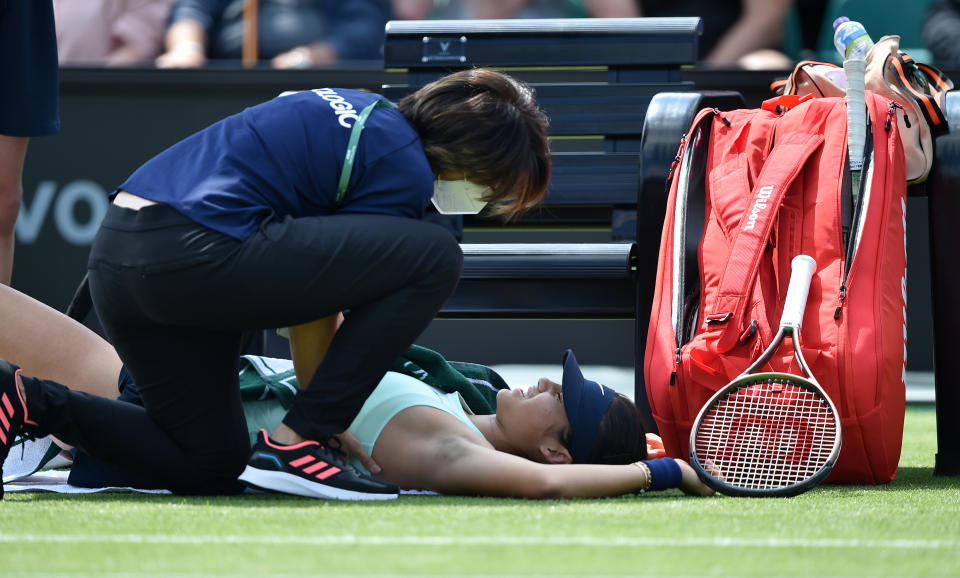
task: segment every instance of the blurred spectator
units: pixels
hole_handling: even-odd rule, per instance
[[[419,20],[429,18],[434,6],[434,0],[392,0],[392,17],[399,20]]]
[[[699,59],[710,65],[721,66],[737,66],[753,69],[787,69],[793,66],[793,61],[779,50],[783,40],[791,8],[796,0],[392,0],[394,14],[397,19],[532,18],[558,18],[584,16],[606,18],[700,16],[703,20],[703,31],[699,45]]]
[[[788,48],[797,60],[821,60],[819,38],[823,29],[826,11],[829,0],[795,0],[795,4],[790,17],[796,20],[796,25],[793,29],[794,37],[788,38],[787,42],[793,42]],[[832,27],[830,27],[830,33],[829,45],[832,46]]]
[[[393,0],[394,16],[399,19],[496,19],[519,18],[560,18],[580,16],[584,15],[578,0],[398,0]]]
[[[1,0],[0,5],[0,283],[10,285],[13,264],[16,224],[23,194],[22,175],[30,138],[56,133],[60,129],[59,106],[59,75],[54,14],[51,0]]]
[[[795,0],[584,0],[589,15],[595,17],[663,17],[700,16],[703,21],[703,31],[699,45],[699,58],[709,64],[719,66],[740,66],[748,68],[765,68],[782,69],[792,67],[792,61],[779,51],[792,5]]]
[[[346,60],[381,59],[384,27],[390,12],[389,0],[259,0],[258,19],[258,54],[260,60],[269,60],[275,68],[303,68]],[[185,68],[202,66],[210,59],[240,59],[243,45],[243,0],[174,0],[171,22],[166,34],[166,52],[157,59],[157,66],[165,68]]]
[[[923,42],[931,52],[936,63],[943,65],[960,65],[960,13],[960,0],[939,0],[932,3],[926,17],[923,29]]]
[[[54,12],[57,23],[57,39],[60,64],[81,66],[124,65],[152,62],[161,51],[163,35],[168,21],[172,0],[53,0]]]

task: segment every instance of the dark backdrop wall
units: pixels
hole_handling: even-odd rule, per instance
[[[24,201],[17,229],[17,244],[13,286],[59,310],[64,310],[84,273],[89,246],[107,205],[107,195],[138,165],[181,138],[225,116],[289,90],[330,86],[377,90],[385,83],[403,83],[403,75],[373,67],[314,71],[292,71],[216,69],[174,71],[146,69],[63,69],[61,79],[61,134],[32,140],[24,173]],[[437,320],[419,342],[442,352],[449,358],[486,363],[558,363],[562,349],[573,347],[583,363],[632,367],[635,345],[630,321],[599,321]],[[926,200],[914,197],[908,204],[909,316],[908,327],[909,369],[921,371],[933,369]],[[686,71],[700,90],[741,90],[750,106],[757,106],[768,94],[769,82],[784,73],[715,71]],[[587,230],[554,234],[555,241],[606,241],[608,232]],[[516,241],[506,233],[466,231],[465,242]],[[88,325],[99,331],[96,320],[88,320]]]

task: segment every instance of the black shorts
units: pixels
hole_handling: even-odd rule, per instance
[[[59,76],[56,37],[52,0],[0,0],[0,135],[27,137],[48,135],[59,131]]]

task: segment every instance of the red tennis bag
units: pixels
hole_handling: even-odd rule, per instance
[[[687,457],[691,424],[710,396],[746,369],[776,335],[791,271],[790,260],[799,253],[811,255],[817,263],[803,320],[800,342],[810,369],[835,404],[842,418],[842,452],[827,482],[884,483],[894,479],[900,454],[905,404],[906,324],[906,183],[904,153],[897,127],[903,107],[891,106],[889,98],[866,91],[870,125],[859,203],[853,201],[847,157],[845,99],[781,96],[754,110],[701,110],[684,138],[670,177],[670,192],[662,235],[655,294],[646,347],[644,369],[648,400],[669,455]],[[789,347],[783,347],[783,355],[772,359],[769,370],[798,373]]]

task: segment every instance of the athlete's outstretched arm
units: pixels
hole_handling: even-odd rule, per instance
[[[646,471],[633,465],[561,464],[539,463],[497,450],[455,418],[435,408],[416,406],[401,411],[390,420],[379,436],[373,451],[374,456],[383,468],[381,479],[395,483],[405,489],[432,490],[446,494],[522,497],[536,499],[605,497],[640,491],[648,483]],[[676,461],[682,472],[680,488],[684,493],[695,495],[712,495],[713,491],[701,482],[693,468],[681,460]]]

